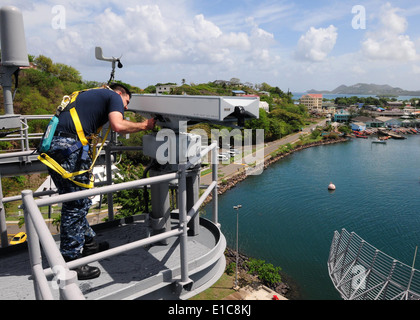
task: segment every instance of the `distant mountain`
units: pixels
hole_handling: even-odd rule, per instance
[[[408,91],[397,87],[395,88],[388,85],[381,85],[371,84],[360,83],[350,86],[342,85],[338,87],[332,91],[325,91],[327,90],[320,91],[312,89],[308,91],[308,93],[321,94],[336,94],[369,95],[383,95],[406,96],[420,96],[420,91]]]

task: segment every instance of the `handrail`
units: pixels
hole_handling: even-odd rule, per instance
[[[43,137],[43,133],[29,133],[28,120],[48,120],[52,118],[52,115],[20,115],[21,128],[17,131],[21,133],[12,133],[5,137],[0,138],[0,141],[22,141],[21,151],[29,151],[29,140],[32,139],[39,140]]]
[[[54,299],[46,277],[53,275],[62,299],[85,299],[77,283],[77,274],[72,269],[82,265],[114,256],[173,237],[179,237],[181,257],[180,256],[181,276],[178,285],[184,287],[190,283],[187,259],[188,248],[187,243],[188,222],[196,216],[199,208],[212,191],[217,204],[217,175],[213,175],[216,179],[210,185],[190,210],[186,213],[186,171],[192,164],[180,164],[178,172],[139,180],[61,195],[49,198],[35,200],[33,192],[29,190],[22,191],[22,197],[25,219],[27,226],[29,252],[35,291],[37,299]],[[149,185],[168,182],[178,179],[179,197],[179,219],[178,228],[131,243],[114,248],[69,262],[65,262],[54,240],[43,219],[39,208],[45,206],[79,199],[96,195],[112,193],[128,189],[138,188]],[[40,245],[41,244],[50,267],[42,270],[41,250]],[[203,151],[200,156],[204,155],[212,150],[217,150],[217,143],[215,142]],[[213,221],[218,226],[217,207],[215,205]],[[217,160],[213,165],[213,169],[217,173]],[[213,152],[213,159],[216,159],[217,152]]]

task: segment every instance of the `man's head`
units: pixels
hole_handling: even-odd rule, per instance
[[[110,85],[110,88],[116,92],[116,93],[120,94],[124,104],[124,106],[126,109],[130,101],[132,95],[128,88],[125,86],[121,84],[117,83],[114,83]]]

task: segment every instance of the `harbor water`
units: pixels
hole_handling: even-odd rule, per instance
[[[339,231],[343,228],[356,233],[365,240],[388,255],[410,266],[412,265],[416,246],[420,246],[420,135],[407,135],[407,140],[388,140],[386,145],[371,143],[372,139],[352,139],[348,142],[332,145],[310,148],[292,155],[270,166],[260,176],[250,176],[234,188],[219,197],[219,219],[230,248],[236,248],[236,212],[232,206],[243,205],[238,211],[239,217],[239,252],[266,261],[282,268],[283,272],[292,278],[302,299],[319,299],[324,300],[341,299],[328,276],[327,261],[334,231]],[[328,187],[332,181],[337,189],[333,192],[328,191]],[[206,215],[211,215],[211,204],[204,209]],[[417,261],[416,268],[420,269],[420,261]]]

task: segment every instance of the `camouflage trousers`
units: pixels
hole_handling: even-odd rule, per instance
[[[92,202],[89,198],[84,198],[78,200],[62,203],[60,231],[60,250],[65,259],[71,260],[80,257],[82,249],[85,243],[90,242],[96,234],[90,226],[86,218]],[[76,151],[67,156],[63,156],[62,151],[67,149],[76,143],[75,139],[60,137],[54,137],[48,154],[62,166],[67,172],[75,172],[89,169],[93,160],[88,156],[86,160],[82,160],[82,148]],[[58,190],[59,194],[65,194],[85,190],[84,188],[78,186],[69,180],[63,178],[53,170],[49,169],[49,172]],[[90,173],[86,173],[75,178],[76,181],[81,182],[85,184],[89,184]]]

